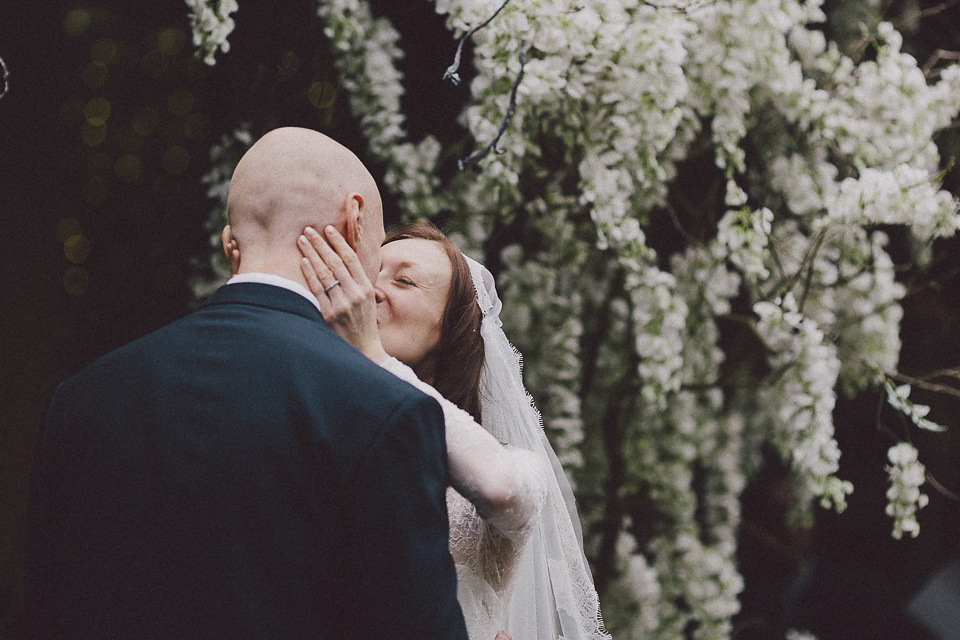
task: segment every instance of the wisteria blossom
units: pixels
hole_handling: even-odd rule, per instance
[[[913,537],[919,535],[919,524],[916,518],[916,512],[928,504],[929,500],[928,496],[920,492],[919,488],[925,481],[925,466],[918,461],[918,452],[912,444],[901,442],[891,447],[888,452],[890,486],[887,492],[888,503],[886,514],[894,518],[892,537],[899,539],[906,533]]]
[[[211,66],[215,65],[215,55],[219,50],[226,54],[230,49],[228,37],[235,27],[235,23],[231,15],[239,9],[237,0],[184,0],[191,11],[190,17],[193,34],[193,43],[198,49],[198,53],[206,64]]]

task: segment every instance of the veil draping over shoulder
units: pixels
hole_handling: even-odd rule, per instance
[[[552,469],[547,485],[547,498],[516,571],[506,625],[507,631],[519,640],[609,640],[600,615],[598,598],[583,550],[582,532],[571,487],[558,459],[544,432],[540,415],[522,382],[522,357],[505,336],[499,316],[502,304],[497,294],[492,274],[477,261],[467,258],[483,317],[481,328],[485,357],[480,383],[482,425],[503,443],[534,452],[543,457],[544,469]]]

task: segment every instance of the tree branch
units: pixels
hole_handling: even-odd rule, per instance
[[[946,394],[955,397],[960,398],[960,390],[949,386],[929,382],[923,378],[918,378],[910,376],[894,371],[883,371],[886,375],[896,380],[910,384],[919,388],[933,392]]]
[[[697,244],[699,241],[682,226],[679,216],[672,204],[668,201],[665,207],[676,230],[691,244]]]
[[[895,28],[899,31],[914,26],[923,19],[943,12],[951,8],[958,3],[959,0],[947,0],[937,5],[920,10],[915,4],[911,6],[897,19],[892,21]]]
[[[597,568],[595,579],[598,592],[602,592],[616,578],[616,547],[624,511],[621,494],[627,475],[624,447],[626,432],[625,419],[634,411],[637,396],[636,373],[640,360],[633,346],[635,334],[632,328],[627,331],[625,346],[629,353],[625,367],[610,396],[610,401],[602,418],[603,446],[609,462],[609,474],[603,485],[607,499],[601,523],[601,540],[595,564]]]
[[[492,151],[499,154],[504,152],[496,147],[509,125],[516,106],[516,98],[518,89],[523,77],[526,63],[526,42],[524,39],[521,43],[520,56],[521,68],[512,86],[508,108],[503,121],[497,135],[491,143],[482,150],[468,157],[458,161],[458,169],[462,171],[467,164],[475,163],[483,159]]]
[[[929,58],[922,68],[924,75],[928,80],[931,77],[933,69],[941,60],[960,60],[960,51],[954,51],[943,49],[937,49]]]
[[[934,383],[928,381],[930,377],[935,377],[935,375],[927,375],[920,378],[903,374],[897,371],[888,370],[878,366],[877,364],[869,360],[856,351],[839,343],[837,348],[841,350],[847,355],[858,360],[880,374],[901,382],[907,383],[914,386],[931,392],[940,393],[954,397],[960,398],[960,389],[945,385]],[[943,370],[933,373],[942,375],[944,371],[951,372],[956,370]]]
[[[581,340],[582,344],[581,348],[584,354],[583,359],[583,370],[579,394],[582,402],[591,392],[598,362],[601,340],[586,338],[607,335],[609,331],[611,305],[615,299],[621,297],[624,293],[624,287],[625,277],[622,269],[618,269],[611,282],[609,290],[599,311],[596,315],[595,330],[589,333],[585,331]],[[590,316],[594,315],[591,311],[584,314]]]
[[[459,68],[462,50],[464,43],[478,31],[488,25],[506,6],[511,0],[505,0],[500,6],[489,18],[479,25],[466,32],[459,40],[453,63],[446,69],[441,80],[449,80],[455,85],[461,84],[461,78],[457,72]]]
[[[925,478],[930,485],[939,493],[949,499],[960,502],[960,495],[948,489],[938,481],[936,479],[928,470],[925,474]]]

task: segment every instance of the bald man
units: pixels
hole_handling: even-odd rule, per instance
[[[77,639],[208,638],[255,639],[382,638],[467,639],[457,599],[455,569],[449,552],[445,492],[447,470],[442,415],[437,403],[373,364],[325,326],[316,300],[305,286],[296,241],[306,226],[334,225],[356,250],[370,279],[376,279],[383,229],[381,200],[374,180],[352,152],[320,133],[287,127],[270,132],[252,146],[235,169],[228,200],[228,216],[243,257],[240,272],[192,314],[102,358],[58,387],[50,404],[35,463],[26,549],[28,620],[37,638]]]

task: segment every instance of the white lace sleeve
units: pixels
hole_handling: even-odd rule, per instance
[[[451,485],[474,505],[482,518],[506,538],[519,539],[524,537],[538,516],[546,495],[545,474],[538,456],[532,452],[502,445],[467,413],[445,398],[433,387],[419,379],[411,368],[392,357],[381,363],[382,367],[436,399],[441,405],[445,420],[449,470]]]

